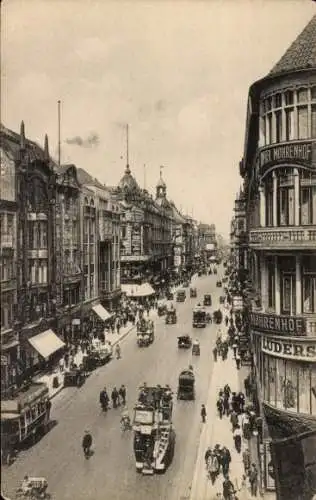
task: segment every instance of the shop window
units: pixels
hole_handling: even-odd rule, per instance
[[[311,136],[312,138],[316,138],[316,105],[312,105],[311,108]]]
[[[276,386],[277,382],[276,373],[276,358],[272,357],[269,358],[268,369],[268,373],[269,393],[269,401],[274,407],[276,404]]]
[[[307,106],[301,106],[299,107],[298,108],[298,139],[304,139],[308,138],[308,110]]]
[[[290,361],[286,361],[286,376],[284,390],[284,408],[290,410],[297,411],[298,401],[298,374],[299,364]]]
[[[270,395],[269,376],[269,363],[270,357],[265,355],[264,358],[264,400],[268,402],[270,402]]]
[[[298,412],[300,413],[311,414],[311,395],[310,391],[311,385],[311,366],[307,364],[302,364],[299,368],[299,391]]]
[[[286,375],[285,366],[285,360],[280,358],[277,358],[276,363],[276,407],[280,409],[284,409],[284,405],[285,385],[285,373]]]
[[[311,414],[315,416],[316,416],[316,365],[315,362],[312,366],[311,373]]]

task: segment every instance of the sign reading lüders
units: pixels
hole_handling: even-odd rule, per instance
[[[305,319],[301,317],[289,316],[284,316],[252,312],[250,315],[250,326],[256,329],[260,329],[260,331],[293,336],[300,336],[305,334],[306,328],[306,324]]]
[[[316,152],[315,143],[303,141],[305,142],[293,142],[282,145],[275,145],[261,149],[260,154],[260,170],[261,176],[267,168],[272,164],[285,163],[287,162],[292,163],[304,164],[309,167],[315,162]]]
[[[282,358],[289,359],[303,360],[312,362],[316,362],[316,343],[307,338],[303,340],[288,341],[280,338],[274,338],[262,336],[261,343],[262,341],[262,351],[269,354],[275,355]]]

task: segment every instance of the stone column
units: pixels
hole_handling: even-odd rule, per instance
[[[266,206],[265,191],[264,186],[260,186],[259,188],[260,204],[260,225],[261,227],[265,227],[266,225]]]
[[[278,264],[278,256],[274,256],[274,260],[275,278],[275,311],[279,316],[281,309],[281,287],[280,276],[280,272]]]
[[[302,313],[302,283],[301,262],[301,255],[296,255],[296,314],[298,315]]]
[[[277,176],[275,172],[275,170],[272,174],[273,180],[273,227],[277,227],[278,225],[278,212],[277,208],[278,208],[277,204],[278,198],[278,187]]]

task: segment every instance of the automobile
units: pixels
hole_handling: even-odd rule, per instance
[[[205,327],[207,322],[206,317],[206,312],[204,308],[200,306],[198,306],[194,309],[193,314],[192,326],[195,328],[197,327],[201,327],[203,328]]]
[[[205,294],[204,297],[203,302],[204,306],[210,306],[212,305],[212,301],[211,296],[210,294]]]
[[[216,282],[216,286],[218,287],[222,287],[222,280],[221,282],[220,280]]]
[[[184,400],[194,400],[195,398],[195,378],[192,370],[184,370],[180,373],[178,381],[177,399]]]
[[[190,290],[190,298],[196,298],[197,296],[197,289],[195,287],[191,287]]]
[[[194,342],[192,348],[192,355],[198,355],[199,357],[200,353],[200,344],[196,342]]]
[[[225,296],[220,296],[219,300],[220,304],[224,304],[225,302]]]
[[[192,344],[192,340],[190,336],[189,335],[185,335],[183,336],[179,336],[178,339],[178,348],[187,348],[185,349],[191,348]]]
[[[176,301],[179,302],[184,302],[186,298],[186,291],[182,289],[178,291],[176,297]]]
[[[162,316],[166,314],[167,309],[167,305],[165,300],[161,300],[157,302],[159,303],[158,304],[157,309],[158,316]]]
[[[174,300],[174,294],[170,292],[169,291],[166,295],[166,299],[169,301],[172,300],[170,301]]]
[[[176,310],[174,309],[168,309],[165,318],[165,323],[168,324],[175,324],[177,323],[177,319]]]

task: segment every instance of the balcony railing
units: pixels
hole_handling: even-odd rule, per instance
[[[300,226],[290,227],[286,227],[282,228],[278,227],[267,227],[250,230],[249,235],[249,243],[250,247],[269,248],[304,248],[316,249],[316,229],[311,229]]]

